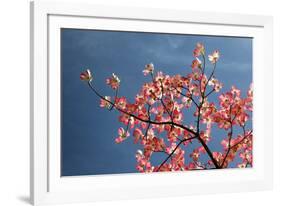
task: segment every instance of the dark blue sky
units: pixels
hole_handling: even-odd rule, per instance
[[[108,111],[99,107],[99,100],[79,78],[81,71],[91,69],[94,76],[93,84],[105,95],[113,96],[112,90],[105,83],[105,79],[113,73],[117,73],[121,80],[121,86],[120,95],[125,96],[131,101],[139,91],[142,84],[150,79],[143,76],[142,71],[145,64],[153,62],[156,70],[160,70],[170,75],[179,74],[185,75],[191,71],[190,66],[193,59],[192,52],[197,42],[201,42],[205,45],[207,55],[217,48],[221,53],[221,57],[217,65],[216,76],[224,85],[223,92],[229,90],[234,84],[245,94],[252,80],[252,38],[247,38],[188,35],[142,33],[67,29],[62,29],[61,34],[62,46],[61,50],[62,60],[62,155],[62,176],[81,175],[110,174],[136,172],[136,167],[135,153],[139,146],[134,144],[132,137],[120,144],[113,142],[117,135],[118,128],[123,125],[118,122],[118,112]],[[214,129],[213,135],[217,138],[210,142],[210,149],[221,150],[220,139],[225,137],[226,133]],[[166,157],[158,155],[154,159],[154,163],[159,163]],[[184,115],[187,122],[192,120],[193,116]],[[215,100],[218,95],[214,95],[210,100]]]

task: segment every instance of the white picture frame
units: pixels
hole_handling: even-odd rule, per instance
[[[31,200],[34,205],[54,203],[66,203],[143,198],[187,195],[192,194],[204,194],[224,192],[238,192],[271,189],[273,184],[273,151],[273,105],[272,24],[272,17],[248,15],[155,9],[147,9],[120,7],[115,7],[78,3],[64,3],[44,1],[36,1],[31,3],[31,170]],[[94,28],[115,30],[183,33],[254,37],[253,52],[253,73],[255,97],[254,102],[255,111],[253,125],[255,134],[254,155],[256,162],[253,167],[248,169],[212,170],[197,172],[149,174],[137,174],[65,177],[60,177],[60,143],[59,139],[60,123],[60,68],[60,41],[59,36],[60,28],[68,28],[66,27],[90,29]],[[166,28],[173,28],[171,32]]]

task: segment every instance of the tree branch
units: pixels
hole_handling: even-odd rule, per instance
[[[88,84],[92,91],[101,99],[102,99],[110,104],[119,111],[132,117],[138,120],[143,122],[152,124],[157,125],[170,125],[178,127],[187,131],[193,134],[193,135],[197,135],[198,134],[194,131],[183,125],[175,123],[170,121],[164,122],[157,122],[149,120],[143,119],[122,109],[117,107],[114,103],[109,100],[105,99],[102,95],[100,95],[97,91],[92,85],[89,81]]]
[[[186,141],[191,140],[197,138],[197,136],[194,136],[187,139],[184,139],[180,141],[169,155],[160,165],[157,169],[156,172],[158,172],[161,168],[172,156],[181,144],[185,142]]]

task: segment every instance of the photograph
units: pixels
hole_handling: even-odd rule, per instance
[[[199,205],[227,203],[238,204],[230,198],[243,200],[250,195],[244,204],[273,200],[277,193],[275,171],[281,161],[277,161],[278,153],[280,105],[278,87],[279,68],[276,64],[278,43],[275,39],[274,24],[279,25],[271,14],[267,15],[259,13],[259,8],[245,2],[245,7],[213,2],[181,6],[172,1],[168,7],[161,7],[163,2],[150,2],[143,7],[127,2],[123,5],[115,3],[111,5],[81,2],[35,1],[30,2],[30,35],[30,69],[29,73],[30,85],[30,112],[29,168],[30,179],[29,184],[30,203],[34,205],[63,204],[104,204],[123,205],[126,201],[129,205],[178,204],[185,202]],[[16,98],[14,102],[21,105],[21,89],[9,75],[5,75],[6,87],[14,85],[17,92],[6,91]],[[19,152],[23,144],[19,143],[15,149]],[[8,171],[19,171],[11,168],[6,163]],[[16,73],[15,77],[22,79],[23,75]],[[7,41],[7,48],[11,48],[11,41]],[[197,195],[208,197],[198,200]],[[10,66],[17,61],[8,61]],[[9,161],[13,164],[23,161]],[[274,189],[274,193],[267,192]]]
[[[60,32],[61,38],[61,144],[61,176],[100,175],[134,173],[175,172],[183,171],[221,169],[237,169],[252,168],[255,163],[252,152],[253,138],[252,120],[253,112],[253,37],[225,36],[167,33],[100,30],[61,28]]]

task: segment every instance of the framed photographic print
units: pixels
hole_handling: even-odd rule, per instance
[[[272,115],[273,88],[272,47],[272,17],[261,16],[199,12],[114,7],[86,4],[39,2],[35,1],[31,3],[31,183],[31,198],[34,205],[53,203],[59,203],[173,196],[226,192],[235,192],[272,189]]]

